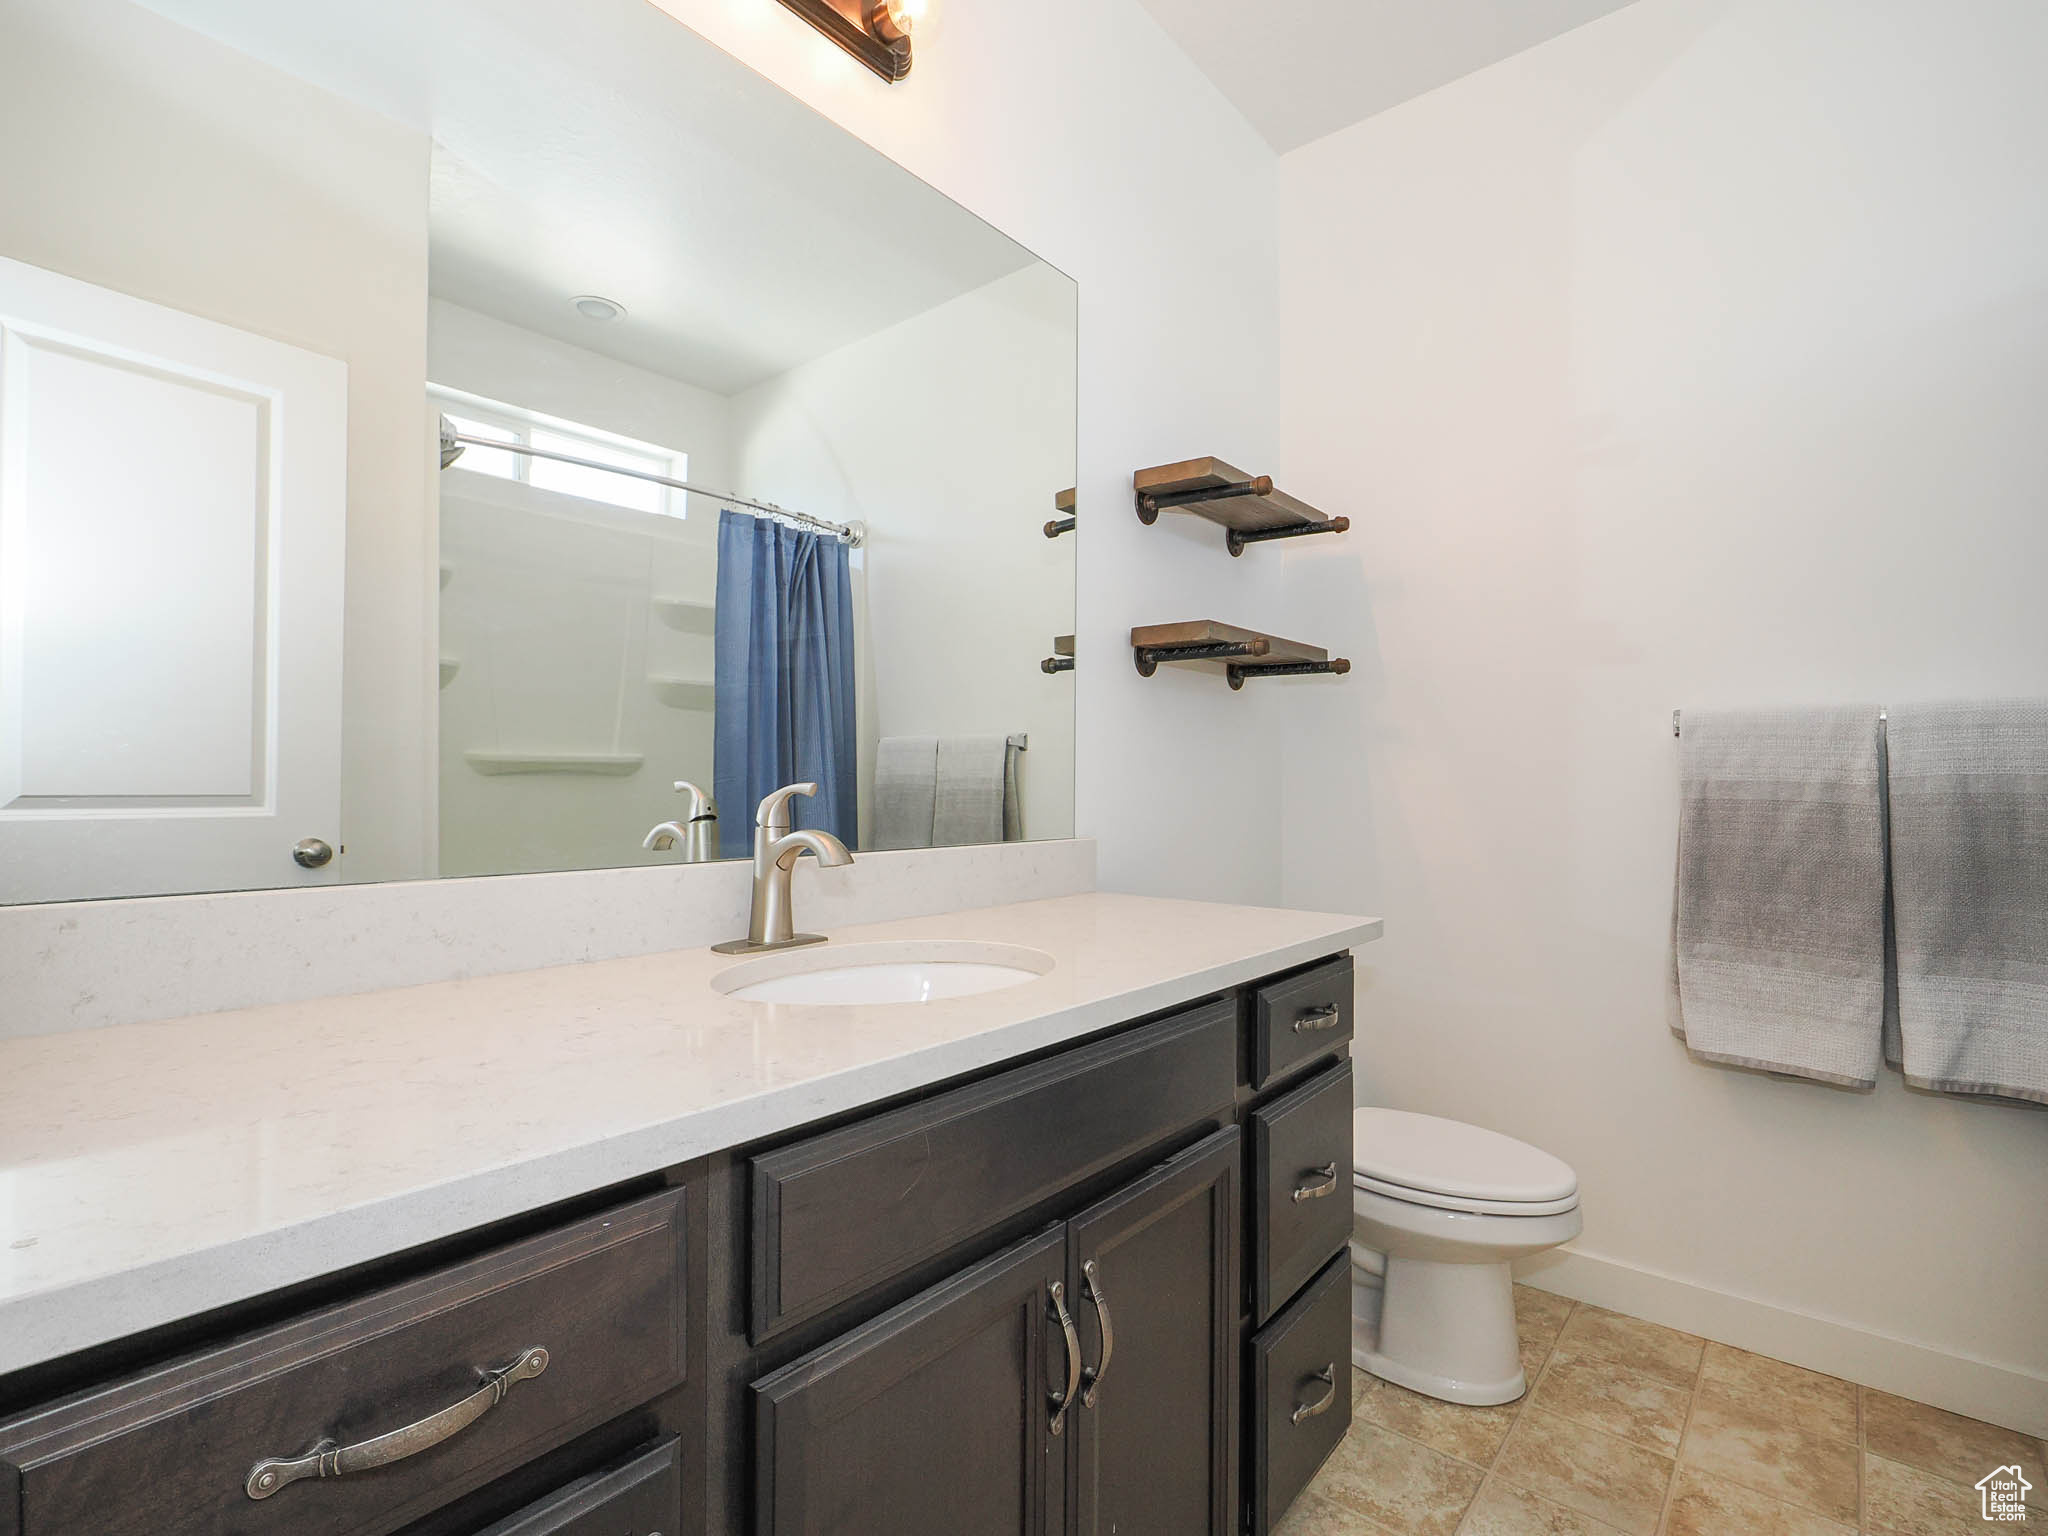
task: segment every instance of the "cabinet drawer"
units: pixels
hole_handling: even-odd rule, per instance
[[[1254,1212],[1253,1295],[1254,1322],[1262,1323],[1348,1243],[1352,1220],[1352,1069],[1348,1060],[1255,1111],[1251,1117]]]
[[[18,1476],[22,1536],[159,1536],[168,1528],[227,1536],[379,1536],[675,1386],[684,1376],[681,1191],[666,1191],[0,1425],[0,1487]]]
[[[1253,1339],[1251,1346],[1252,1536],[1266,1536],[1345,1436],[1351,1422],[1350,1299],[1349,1260],[1347,1255],[1331,1260],[1295,1302]]]
[[[1236,1009],[1221,1001],[752,1159],[753,1244],[751,1325],[757,1343],[844,1304],[1055,1196],[1064,1188],[1134,1156],[1232,1105],[1237,1067]]]
[[[680,1531],[682,1494],[679,1441],[672,1438],[612,1467],[594,1473],[481,1532],[478,1536],[675,1536]]]
[[[1253,992],[1252,1083],[1258,1089],[1282,1079],[1348,1043],[1353,1035],[1354,972],[1352,959],[1347,955],[1291,976],[1261,984]]]

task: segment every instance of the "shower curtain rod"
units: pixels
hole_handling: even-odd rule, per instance
[[[853,548],[861,548],[865,539],[865,525],[861,523],[840,524],[764,502],[755,501],[652,473],[522,444],[503,442],[457,432],[444,423],[440,431],[444,470],[453,462],[446,449],[458,444],[540,458],[594,470],[622,475],[736,506],[744,507],[841,537]]]

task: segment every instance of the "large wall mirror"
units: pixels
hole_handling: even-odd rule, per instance
[[[1075,478],[1076,288],[1060,273],[642,0],[362,0],[340,7],[211,0],[5,0],[0,20],[0,902],[22,902],[606,867],[747,855],[756,800],[782,783],[817,781],[795,818],[866,851],[1073,835],[1073,679],[1043,663],[1072,642],[1075,536],[1047,532]],[[763,25],[798,24],[764,0]]]

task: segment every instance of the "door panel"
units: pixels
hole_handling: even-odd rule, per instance
[[[762,1536],[1046,1536],[1064,1524],[1065,1437],[1050,1433],[1049,1391],[1065,1384],[1064,1337],[1051,1319],[1050,1298],[1066,1267],[1064,1233],[1054,1227],[958,1275],[756,1384],[756,1531]]]
[[[314,836],[339,847],[339,760],[347,371],[340,362],[18,263],[0,260],[0,902],[333,882],[339,862],[309,871],[292,860],[293,844]]]
[[[1076,1532],[1090,1536],[1233,1536],[1237,1491],[1237,1308],[1241,1241],[1241,1133],[1231,1126],[1089,1209],[1069,1224],[1069,1281],[1089,1375],[1074,1421]]]

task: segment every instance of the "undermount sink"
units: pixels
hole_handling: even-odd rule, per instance
[[[1054,969],[1054,958],[1043,951],[1012,945],[966,941],[904,941],[825,945],[766,956],[727,968],[710,979],[714,991],[743,1001],[813,1005],[920,1003],[998,991],[1032,982]]]

